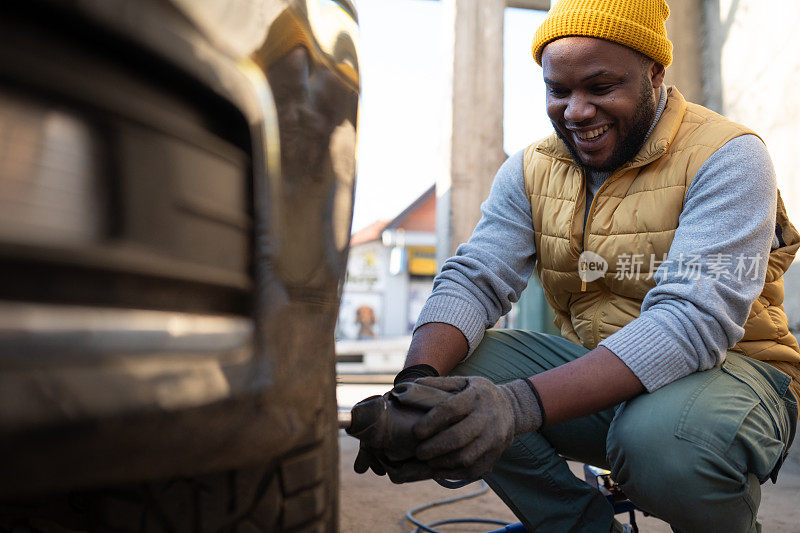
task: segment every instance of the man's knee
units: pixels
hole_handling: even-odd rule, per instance
[[[485,331],[483,338],[474,351],[470,358],[479,357],[485,353],[490,354],[501,352],[510,352],[527,353],[533,351],[542,351],[542,348],[551,346],[555,343],[565,342],[570,343],[562,338],[548,334],[533,331],[510,329],[490,329]]]
[[[543,334],[513,330],[490,329],[486,331],[482,340],[471,355],[464,359],[451,371],[450,375],[482,376],[494,382],[501,382],[532,375],[531,369],[526,363],[529,357],[536,357],[532,350],[536,350],[529,341]]]
[[[640,448],[629,453],[624,446],[613,451],[612,473],[626,495],[640,508],[666,521],[680,532],[706,531],[710,532],[743,533],[752,531],[754,526],[760,501],[760,487],[756,476],[738,471],[712,454],[701,452],[678,458],[678,454],[665,453],[655,450],[648,454],[642,453]]]
[[[724,458],[704,447],[677,437],[666,431],[652,430],[652,426],[638,428],[630,424],[619,424],[616,419],[608,435],[608,461],[614,478],[631,498],[639,494],[645,499],[661,498],[692,499],[709,491],[739,490],[747,478],[747,474]]]
[[[662,414],[644,401],[641,405],[630,404],[623,406],[612,424],[607,440],[608,460],[613,476],[628,497],[641,508],[667,521],[680,531],[694,531],[704,527],[706,531],[750,531],[755,518],[760,496],[760,490],[757,479],[712,448],[678,436],[679,417],[669,416],[669,410]],[[717,524],[708,530],[708,524]]]
[[[494,382],[498,381],[497,378],[497,371],[498,363],[504,349],[503,337],[505,336],[505,332],[496,330],[487,330],[482,340],[473,352],[454,367],[451,371],[449,375],[465,376],[482,376]]]

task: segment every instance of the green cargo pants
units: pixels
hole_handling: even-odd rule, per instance
[[[639,507],[669,523],[674,530],[685,533],[717,531],[727,533],[760,531],[756,518],[760,500],[760,484],[771,478],[773,483],[793,439],[797,420],[797,403],[788,389],[790,377],[768,365],[730,351],[722,366],[691,375],[605,411],[518,437],[484,479],[531,531],[548,532],[610,532],[614,511],[597,489],[572,475],[564,458],[609,468],[629,498]],[[490,330],[474,353],[454,369],[452,375],[480,375],[499,383],[542,372],[581,356],[588,350],[557,336],[515,330]]]

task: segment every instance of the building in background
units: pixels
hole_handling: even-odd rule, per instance
[[[363,340],[405,336],[410,334],[424,303],[431,291],[433,279],[437,271],[436,258],[436,200],[435,187],[431,187],[394,219],[375,222],[353,234],[337,329],[337,340]]]

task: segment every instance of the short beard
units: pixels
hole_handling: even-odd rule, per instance
[[[636,107],[632,128],[627,135],[615,148],[607,163],[599,167],[589,166],[583,163],[571,142],[559,130],[553,121],[554,128],[557,135],[564,143],[568,149],[574,161],[587,172],[612,172],[634,157],[642,147],[655,117],[657,107],[652,100],[652,86],[648,75],[643,75],[640,97]]]

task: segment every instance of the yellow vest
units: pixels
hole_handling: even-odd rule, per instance
[[[683,206],[685,195],[696,173],[711,155],[729,140],[753,132],[701,106],[687,102],[675,88],[669,88],[666,108],[648,139],[635,157],[614,172],[599,189],[590,207],[584,232],[586,186],[583,172],[575,163],[563,142],[555,134],[530,146],[525,152],[524,169],[526,191],[531,201],[537,260],[537,271],[547,300],[556,313],[555,322],[564,337],[590,349],[638,316],[644,296],[655,284],[653,276],[670,248]],[[765,361],[791,376],[793,393],[800,394],[800,347],[788,328],[788,321],[782,306],[784,298],[783,275],[790,265],[800,244],[800,236],[788,219],[782,200],[778,194],[777,219],[786,245],[770,253],[764,289],[751,308],[743,337],[731,350]],[[595,253],[607,262],[607,270],[597,278],[579,274],[579,259],[583,251]],[[737,264],[738,258],[728,258],[726,268],[732,273],[751,275],[750,264]],[[687,257],[683,267],[686,275],[691,275],[691,257]]]

